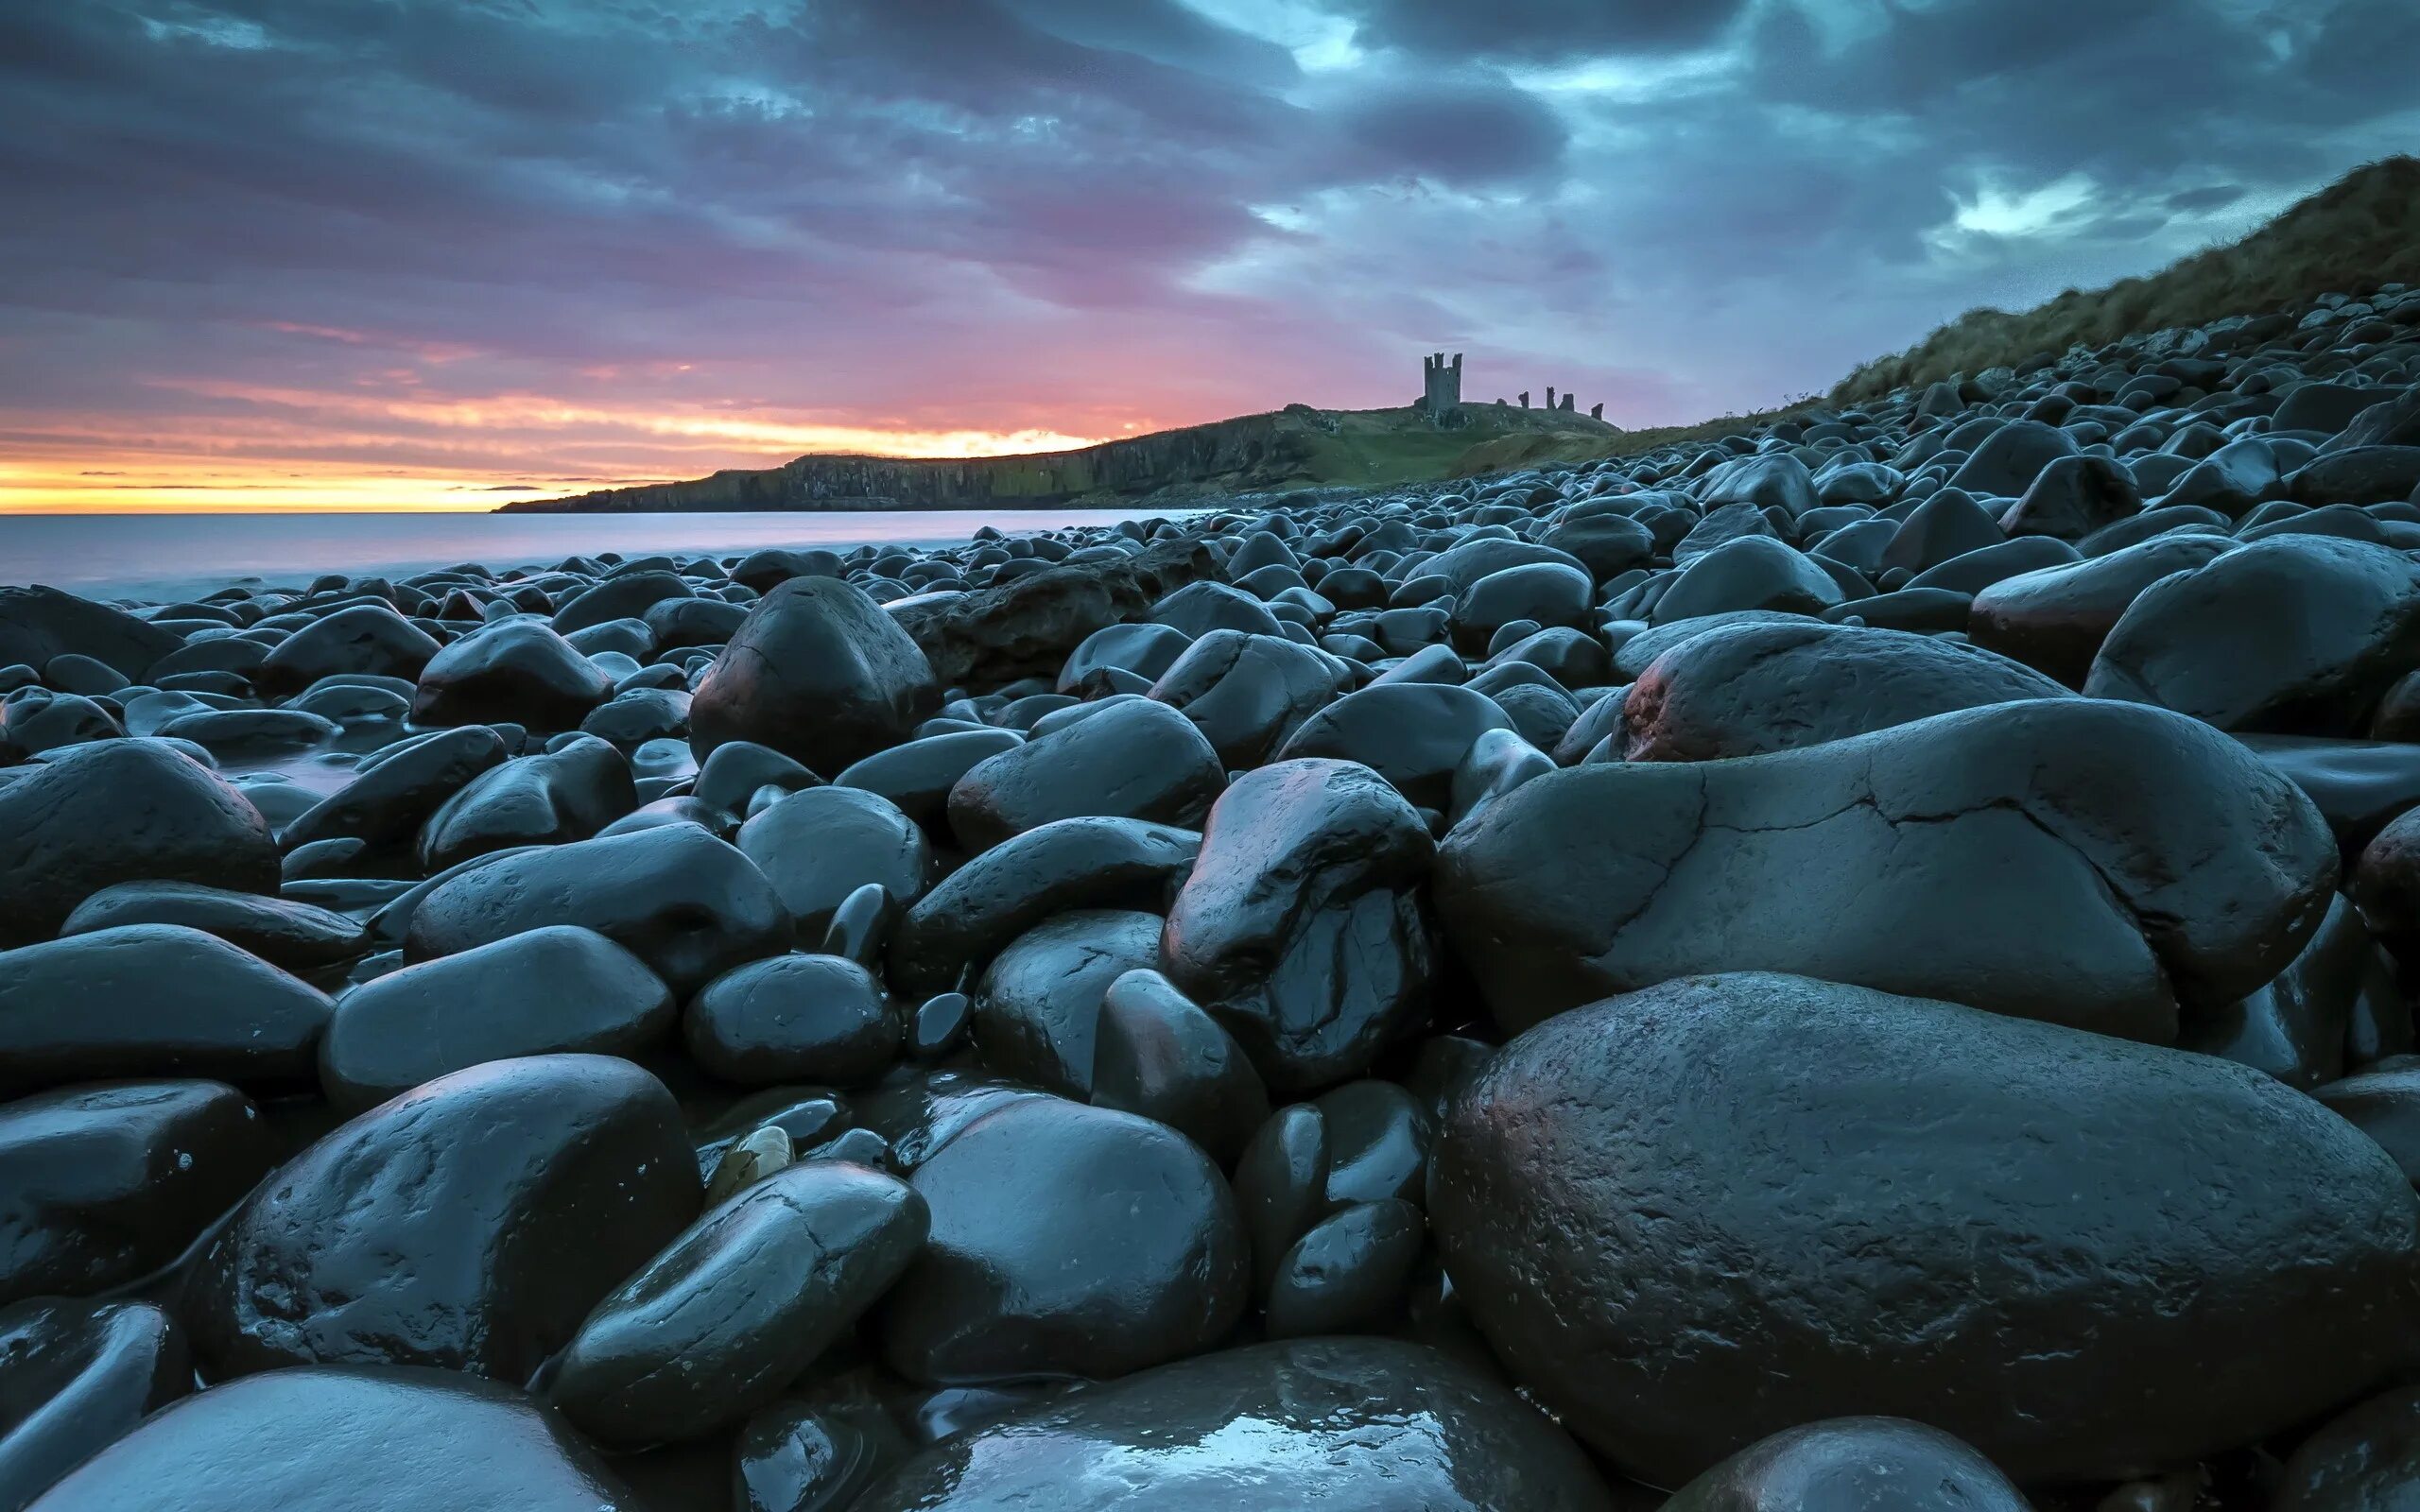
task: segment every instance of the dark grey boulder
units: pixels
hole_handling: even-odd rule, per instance
[[[492,727],[475,724],[400,741],[365,759],[349,783],[281,828],[280,840],[289,850],[322,840],[356,837],[372,847],[384,848],[407,844],[447,799],[481,774],[502,764],[508,756],[502,739]]]
[[[339,610],[309,624],[275,646],[250,676],[253,686],[264,696],[282,698],[300,694],[323,678],[341,675],[363,675],[413,680],[441,650],[440,642],[385,603],[369,603]]]
[[[1652,662],[1627,693],[1622,709],[1627,761],[1706,761],[1793,748],[1878,730],[1945,713],[1999,703],[2067,696],[2066,688],[2022,664],[1972,645],[1907,632],[1802,622],[1794,624],[1740,624],[1692,639]]]
[[[183,881],[250,892],[275,893],[280,883],[279,854],[268,822],[236,787],[170,745],[152,739],[101,741],[70,752],[0,786],[0,949],[48,939],[83,899],[113,884],[130,881]]]
[[[637,808],[636,787],[629,759],[608,742],[586,734],[563,739],[552,748],[495,765],[470,778],[436,807],[420,832],[418,850],[422,868],[432,875],[475,857],[520,846],[562,844],[590,839]]]
[[[780,1170],[701,1217],[635,1276],[597,1304],[565,1350],[545,1394],[574,1423],[602,1443],[631,1447],[699,1437],[769,1404],[881,1297],[921,1249],[928,1224],[925,1202],[905,1182],[861,1166],[819,1160]]]
[[[735,843],[763,872],[796,924],[801,946],[818,945],[837,908],[859,887],[877,884],[898,910],[910,907],[923,896],[935,867],[927,835],[896,804],[873,792],[836,784],[796,791],[755,813],[739,830]]]
[[[1158,914],[1116,910],[1078,910],[1056,915],[1016,937],[991,961],[975,988],[970,1026],[983,1065],[994,1072],[1081,1101],[1090,1095],[1097,1055],[1097,1032],[1107,988],[1127,972],[1154,966],[1158,959],[1162,922]]]
[[[1764,536],[1742,536],[1694,559],[1670,581],[1650,613],[1653,623],[1659,626],[1726,612],[1755,610],[1812,615],[1842,601],[1841,587],[1819,564],[1782,541]]]
[[[834,772],[906,739],[940,701],[933,667],[901,624],[861,591],[838,578],[808,576],[786,580],[760,598],[698,686],[691,709],[692,741],[701,758],[726,740],[751,740],[782,751],[819,772]]]
[[[20,1512],[70,1470],[137,1428],[145,1417],[193,1389],[191,1357],[181,1327],[159,1306],[144,1301],[88,1303],[46,1299],[0,1308],[0,1510]]]
[[[786,954],[747,962],[712,979],[694,996],[683,1015],[683,1039],[694,1060],[726,1081],[752,1086],[802,1082],[846,1087],[871,1079],[899,1056],[903,1026],[879,980],[859,962],[833,954]]]
[[[1201,1351],[1218,1343],[1239,1319],[1246,1301],[1246,1243],[1234,1200],[1217,1167],[1184,1136],[1147,1119],[1046,1097],[1011,1101],[968,1125],[915,1169],[911,1183],[931,1209],[927,1245],[883,1305],[881,1330],[886,1359],[901,1375],[934,1385],[1033,1377],[1113,1377]]]
[[[1414,805],[1442,809],[1449,799],[1453,775],[1479,735],[1489,730],[1513,728],[1503,709],[1484,695],[1455,684],[1393,682],[1374,684],[1336,700],[1305,721],[1275,753],[1278,763],[1320,757],[1356,764],[1375,771]]]
[[[128,1077],[208,1077],[251,1088],[287,1090],[312,1080],[315,1048],[330,1015],[330,1000],[320,989],[218,937],[179,924],[146,924],[105,929],[0,954],[0,1095],[11,1096],[64,1084]]]
[[[1167,703],[1131,697],[995,755],[970,768],[952,789],[947,806],[950,828],[965,850],[976,852],[1054,820],[1091,816],[1125,817],[1196,829],[1225,782],[1219,754],[1192,721]]]
[[[442,1370],[354,1367],[285,1369],[218,1385],[173,1404],[77,1470],[36,1504],[43,1512],[354,1512],[372,1504],[381,1512],[649,1512],[560,1418],[515,1390]]]
[[[2066,431],[2035,420],[2015,420],[2000,424],[1979,442],[1948,480],[1947,487],[1974,493],[2014,498],[2023,495],[2044,470],[2059,458],[2076,455],[2080,448]]]
[[[2346,1410],[2306,1438],[2283,1467],[2272,1512],[2399,1512],[2420,1497],[2420,1388],[2404,1386],[2383,1392]]]
[[[537,928],[569,924],[594,930],[636,954],[681,998],[730,968],[788,948],[792,922],[764,874],[740,850],[694,825],[674,824],[625,834],[520,850],[462,872],[429,891],[412,911],[404,943],[406,959],[426,960],[465,951]]]
[[[1426,1223],[1419,1207],[1401,1197],[1345,1205],[1312,1227],[1281,1256],[1266,1299],[1266,1332],[1271,1339],[1380,1331],[1401,1312],[1409,1282],[1425,1247]]]
[[[1392,1340],[1336,1338],[1270,1343],[1207,1355],[1036,1406],[938,1445],[903,1466],[855,1503],[856,1512],[981,1512],[1026,1505],[1059,1512],[1234,1512],[1236,1508],[1330,1505],[1364,1512],[1605,1512],[1612,1504],[1596,1471],[1560,1429],[1490,1377],[1437,1350]]]
[[[396,969],[353,988],[338,998],[320,1050],[320,1081],[331,1103],[351,1112],[366,1108],[442,1075],[485,1062],[564,1052],[633,1057],[669,1036],[678,1008],[670,990],[634,954],[591,929],[556,925],[533,929],[454,954]]]
[[[1434,1158],[1428,1205],[1445,1264],[1471,1315],[1507,1366],[1616,1465],[1651,1482],[1680,1484],[1766,1435],[1836,1415],[1913,1416],[1962,1437],[2018,1480],[2115,1479],[2245,1445],[2355,1397],[2398,1363],[2419,1310],[2420,1203],[2392,1160],[2341,1119],[2269,1077],[2228,1062],[2001,1015],[1794,977],[1740,974],[1676,981],[1555,1018],[1508,1045],[1451,1104]]]
[[[1198,860],[1169,911],[1159,955],[1168,978],[1234,1033],[1270,1086],[1287,1091],[1313,1090],[1358,1074],[1419,1022],[1426,1008],[1437,952],[1420,891],[1436,850],[1426,828],[1403,796],[1369,767],[1341,760],[1286,760],[1244,775],[1213,808]]]
[[[201,930],[284,969],[304,972],[360,956],[370,948],[362,926],[347,916],[300,902],[180,882],[120,882],[87,897],[60,927],[62,937],[135,924],[174,924]]]
[[[2069,687],[2083,687],[2104,641],[2133,602],[2150,586],[2176,573],[2194,570],[2234,547],[2227,537],[2174,533],[2085,560],[2046,567],[1995,581],[1975,594],[1965,627],[1976,644],[2036,668]]]
[[[698,1215],[700,1188],[675,1101],[655,1077],[622,1059],[571,1054],[485,1063],[426,1084],[341,1125],[278,1169],[234,1212],[186,1278],[181,1309],[209,1372],[221,1377],[311,1364],[427,1365],[517,1383],[571,1339],[590,1309]]]
[[[1153,1119],[1185,1133],[1224,1167],[1231,1165],[1268,1117],[1270,1106],[1266,1089],[1243,1050],[1221,1025],[1157,971],[1138,968],[1115,977],[1103,993],[1095,1032],[1090,1096],[1093,1104]]]
[[[2000,517],[1999,527],[2012,537],[2042,535],[2072,542],[2140,511],[2143,498],[2133,475],[2121,462],[2101,456],[2075,455],[2053,458],[2034,478],[2020,499]]]
[[[182,644],[179,635],[110,606],[43,585],[0,587],[0,665],[25,663],[38,668],[63,655],[85,655],[133,679]]]
[[[544,624],[532,620],[507,620],[476,631],[445,646],[421,670],[411,710],[411,721],[422,726],[456,726],[510,721],[533,730],[553,731],[578,728],[588,714],[614,696],[613,679]]]
[[[1818,747],[1712,764],[1588,764],[1538,778],[1491,804],[1448,836],[1440,852],[1434,896],[1448,936],[1508,1031],[1608,994],[1709,971],[1789,971],[2158,1041],[2174,1040],[2179,1006],[2216,1006],[2257,988],[2291,960],[2325,914],[2337,873],[2336,843],[2308,797],[2233,741],[2190,719],[2122,703],[2060,697],[1965,711]]]
[[[1148,691],[1150,699],[1176,708],[1201,731],[1227,770],[1243,770],[1259,765],[1305,720],[1335,698],[1352,680],[1334,657],[1280,637],[1249,635],[1235,631],[1215,631],[1193,644],[1173,661]]]
[[[2031,1512],[2025,1496],[1981,1453],[1946,1433],[1902,1418],[1841,1418],[1788,1429],[1738,1452],[1688,1484],[1665,1503],[1665,1512],[1934,1512],[1953,1506],[1960,1512]]]
[[[2227,730],[2315,734],[2354,734],[2390,683],[2420,660],[2420,561],[2384,546],[2344,539],[2306,535],[2273,538],[2241,546],[2142,590],[2110,631],[2083,687],[2091,697],[2128,699],[2170,708]]]
[[[40,1296],[92,1297],[134,1282],[171,1263],[216,1218],[244,1195],[274,1160],[273,1143],[251,1101],[230,1086],[209,1080],[88,1083],[0,1104],[0,1305]]]

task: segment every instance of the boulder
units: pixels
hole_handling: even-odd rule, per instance
[[[777,749],[819,772],[835,772],[864,757],[906,740],[940,701],[934,668],[906,629],[862,591],[838,578],[806,576],[783,582],[760,598],[697,687],[691,708],[692,740],[701,759],[727,740],[747,739]]]
[[[899,602],[889,610],[928,658],[932,675],[946,685],[991,686],[1030,676],[1053,676],[1087,637],[1114,624],[1142,618],[1158,599],[1193,580],[1216,577],[1219,566],[1208,547],[1196,540],[1160,541],[1123,560],[1062,565],[1031,573],[996,587],[962,593],[923,595]]]
[[[2394,1162],[2337,1116],[2249,1067],[2017,1018],[1795,977],[1743,974],[1680,980],[1556,1017],[1508,1044],[1449,1105],[1430,1172],[1429,1212],[1455,1290],[1500,1359],[1579,1434],[1626,1470],[1651,1482],[1679,1485],[1765,1435],[1831,1416],[1915,1417],[1962,1438],[2018,1480],[2116,1480],[2243,1446],[2352,1399],[2398,1364],[2420,1309],[2412,1269],[2420,1206]]]

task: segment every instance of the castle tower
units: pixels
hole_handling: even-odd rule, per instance
[[[1437,352],[1424,360],[1424,405],[1433,421],[1439,421],[1461,406],[1463,354],[1455,352],[1449,365],[1443,352]]]

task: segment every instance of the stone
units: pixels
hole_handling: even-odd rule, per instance
[[[418,850],[423,870],[434,874],[472,858],[520,846],[551,846],[592,839],[637,808],[637,793],[630,761],[609,742],[585,734],[566,738],[551,749],[494,765],[470,778],[439,804],[421,829]]]
[[[1246,1301],[1246,1243],[1232,1195],[1215,1165],[1185,1137],[1147,1119],[1049,1098],[1015,1100],[976,1119],[916,1167],[910,1182],[931,1209],[927,1246],[885,1301],[880,1327],[886,1361],[908,1379],[932,1384],[966,1384],[1039,1376],[1114,1377],[1201,1351],[1221,1340],[1239,1319]]]
[[[779,1402],[748,1419],[736,1445],[737,1512],[842,1512],[878,1478],[910,1454],[912,1446],[878,1402],[823,1402],[792,1399]]]
[[[971,768],[951,790],[947,805],[949,826],[962,847],[975,853],[1054,820],[1091,816],[1125,817],[1196,829],[1225,782],[1219,754],[1190,720],[1166,703],[1132,697],[987,759]]]
[[[1258,1127],[1234,1167],[1234,1190],[1251,1244],[1256,1293],[1266,1296],[1292,1246],[1328,1211],[1327,1189],[1331,1159],[1325,1118],[1319,1105],[1306,1103],[1280,1108]]]
[[[280,643],[250,675],[253,686],[265,696],[284,698],[300,694],[323,678],[352,674],[416,680],[432,659],[441,654],[441,643],[386,603],[356,604],[320,617]]]
[[[1973,494],[2020,498],[2053,461],[2078,455],[2079,449],[2073,438],[2059,427],[2030,419],[2006,421],[1990,432],[1953,473],[1945,486]]]
[[[1194,642],[1164,672],[1148,691],[1151,700],[1178,709],[1207,739],[1225,770],[1244,770],[1260,765],[1308,718],[1331,701],[1351,680],[1331,656],[1283,638],[1221,629]]]
[[[78,1082],[131,1077],[208,1077],[257,1089],[288,1090],[312,1081],[316,1045],[332,1011],[326,993],[225,941],[184,925],[148,924],[104,929],[0,954],[0,1097]]]
[[[1093,1104],[1153,1119],[1184,1132],[1223,1167],[1230,1167],[1270,1115],[1268,1093],[1244,1051],[1219,1022],[1155,970],[1136,969],[1115,977],[1102,996],[1095,1035],[1090,1086]]]
[[[588,1311],[698,1215],[700,1181],[675,1102],[658,1080],[625,1060],[572,1054],[484,1063],[425,1084],[342,1125],[282,1166],[236,1209],[186,1278],[181,1308],[207,1372],[216,1379],[314,1364],[423,1365],[518,1383],[572,1338]]]
[[[440,1370],[355,1367],[285,1369],[221,1384],[172,1404],[75,1471],[35,1504],[43,1512],[355,1512],[372,1503],[381,1512],[648,1512],[559,1417],[510,1388]]]
[[[0,1306],[42,1296],[91,1297],[139,1281],[173,1263],[207,1227],[243,1196],[274,1161],[273,1143],[253,1103],[233,1088],[211,1080],[91,1083],[31,1095],[0,1106]]]
[[[2366,930],[2357,909],[2342,895],[2332,900],[2322,924],[2296,958],[2273,980],[2239,1000],[2187,1020],[2179,1046],[2250,1065],[2293,1087],[2308,1090],[2341,1075],[2360,1021],[2397,1016],[2408,1022],[2391,963]]]
[[[2420,1494],[2420,1388],[2406,1386],[2387,1390],[2346,1410],[2308,1436],[2284,1466],[2272,1507],[2277,1512],[2395,1512]]]
[[[837,955],[787,954],[747,962],[711,980],[690,1002],[683,1018],[683,1038],[693,1059],[723,1080],[752,1086],[801,1081],[846,1088],[872,1079],[899,1056],[903,1027],[880,982],[861,964]]]
[[[1975,644],[2031,666],[2073,689],[2083,686],[2103,642],[2137,596],[2162,578],[2199,568],[2234,546],[2225,537],[2172,533],[2080,562],[2045,567],[1995,581],[1974,595],[1965,627]]]
[[[486,1062],[568,1052],[633,1057],[667,1039],[679,1012],[672,993],[637,956],[599,933],[577,926],[556,925],[529,930],[450,955],[402,967],[354,987],[338,998],[320,1050],[320,1077],[330,1103],[346,1111],[363,1110],[441,1076]]]
[[[1392,1197],[1344,1206],[1311,1228],[1281,1258],[1268,1296],[1266,1330],[1270,1338],[1294,1338],[1374,1331],[1389,1323],[1402,1309],[1411,1274],[1423,1251],[1426,1228],[1420,1210],[1409,1201]]]
[[[49,939],[84,899],[116,883],[134,881],[189,882],[242,891],[273,894],[279,886],[279,852],[267,821],[238,789],[169,744],[145,738],[98,742],[46,762],[26,775],[0,784],[0,950]]]
[[[2381,1147],[2414,1184],[2420,1187],[2420,1069],[2402,1067],[2369,1071],[2314,1087],[2312,1096],[2367,1135]]]
[[[1803,461],[1789,453],[1770,453],[1745,457],[1724,464],[1707,476],[1703,501],[1709,509],[1738,503],[1779,509],[1793,519],[1820,507],[1822,502],[1812,476]]]
[[[1356,764],[1375,771],[1414,805],[1441,809],[1449,801],[1453,775],[1479,735],[1489,730],[1514,728],[1503,709],[1486,696],[1464,687],[1445,683],[1378,683],[1343,696],[1305,720],[1276,752],[1277,763],[1322,757]]]
[[[694,596],[695,590],[685,578],[671,571],[631,571],[605,577],[571,596],[552,617],[551,627],[557,634],[566,635],[621,619],[644,619],[649,609],[667,600]]]
[[[2052,458],[2035,477],[2020,499],[2000,517],[1999,525],[2011,538],[2041,534],[2072,542],[2140,511],[2143,498],[2134,477],[2122,463],[2100,456],[2070,455]]]
[[[163,1309],[147,1301],[88,1303],[44,1299],[0,1308],[0,1508],[20,1512],[68,1472],[137,1427],[147,1414],[186,1394],[193,1386],[191,1360],[182,1330]]]
[[[186,882],[130,882],[113,885],[87,897],[60,927],[61,937],[138,924],[174,924],[200,930],[286,970],[306,971],[341,963],[364,954],[369,947],[362,926],[349,917],[303,902],[227,890]]]
[[[356,838],[374,848],[407,845],[445,800],[476,777],[508,759],[502,739],[491,726],[472,725],[410,738],[381,749],[356,768],[352,782],[280,829],[280,841],[288,850],[328,839]]]
[[[2059,697],[1964,711],[1826,745],[1721,763],[1584,765],[1540,777],[1485,808],[1441,847],[1433,895],[1448,936],[1508,1032],[1608,994],[1709,971],[1788,971],[2160,1042],[2174,1041],[2180,1007],[2213,1007],[2255,990],[2290,961],[2324,916],[2337,872],[2336,843],[2308,797],[2233,741],[2190,719],[2124,703]]]
[[[698,685],[691,708],[692,740],[701,759],[726,740],[744,739],[773,747],[819,772],[836,772],[873,753],[906,741],[939,703],[935,671],[906,628],[861,591],[837,578],[807,576],[786,580],[760,598]]]
[[[1189,582],[1218,576],[1219,561],[1207,546],[1196,540],[1161,541],[1120,561],[1068,564],[1039,571],[973,593],[923,595],[894,605],[889,610],[928,658],[934,679],[943,684],[991,686],[1031,676],[1053,677],[1087,637],[1114,624],[1144,618],[1156,601]]]
[[[545,625],[533,620],[509,620],[482,628],[442,648],[421,671],[409,715],[415,724],[426,727],[514,722],[533,730],[551,731],[577,729],[591,712],[614,696],[613,679]]]
[[[1905,632],[1798,622],[1726,626],[1677,646],[1650,665],[1627,694],[1622,711],[1627,761],[1709,761],[1802,747],[1903,725],[1941,713],[2000,703],[2068,696],[2068,689],[2015,662],[1969,644]]]
[[[181,647],[180,636],[112,607],[43,585],[0,587],[0,665],[23,663],[40,667],[65,654],[91,657],[130,679],[140,679],[151,666]]]
[[[1417,1023],[1426,1010],[1436,949],[1419,891],[1436,850],[1416,812],[1377,773],[1349,761],[1287,760],[1247,774],[1214,807],[1198,861],[1169,911],[1159,955],[1169,979],[1234,1033],[1268,1084],[1283,1091],[1309,1090],[1357,1074]]]
[[[911,997],[962,989],[1011,941],[1051,916],[1087,907],[1162,910],[1195,863],[1201,838],[1194,832],[1131,819],[1089,817],[1058,821],[1023,833],[975,857],[927,892],[898,922],[887,954],[888,976],[895,988]]]
[[[1597,1472],[1560,1429],[1486,1374],[1435,1349],[1390,1339],[1327,1338],[1269,1343],[1210,1354],[1028,1408],[992,1424],[944,1440],[904,1465],[856,1503],[856,1512],[976,1512],[1031,1505],[1058,1512],[1229,1512],[1241,1507],[1331,1506],[1363,1512],[1605,1512],[1613,1506]]]
[[[2354,734],[2390,683],[2420,660],[2420,561],[2380,545],[2338,538],[2290,535],[2245,544],[2142,590],[2111,630],[2083,687],[2087,696],[2158,704],[2228,730],[2312,734]]]
[[[1747,973],[1681,980],[1559,1016],[1515,1040],[1451,1103],[1434,1157],[1428,1205],[1444,1264],[1474,1321],[1511,1370],[1613,1463],[1650,1483],[1681,1484],[1765,1435],[1830,1416],[1921,1416],[2022,1481],[2113,1479],[2243,1446],[2352,1398],[2394,1365],[2420,1297],[2411,1277],[2420,1207],[2394,1162],[2334,1114],[2249,1067],[2026,1020],[1801,978]]]
[[[1761,536],[1742,536],[1694,558],[1668,583],[1651,613],[1657,626],[1725,612],[1754,610],[1814,615],[1842,600],[1841,586],[1814,561],[1778,540]]]
[[[1842,1418],[1788,1429],[1741,1450],[1695,1479],[1665,1503],[1665,1512],[1930,1512],[1952,1506],[1962,1512],[2031,1512],[2026,1499],[1983,1454],[1946,1433],[1902,1418]]]
[[[1080,696],[1098,680],[1095,675],[1109,668],[1130,672],[1147,680],[1158,679],[1194,642],[1175,627],[1147,622],[1106,626],[1087,636],[1068,656],[1059,671],[1054,687],[1057,693]]]
[[[700,1437],[769,1405],[874,1304],[916,1257],[925,1240],[929,1214],[917,1192],[889,1175],[839,1162],[814,1162],[781,1170],[700,1219],[631,1280],[597,1304],[565,1350],[545,1394],[574,1423],[602,1443],[630,1447]]]
[[[840,904],[862,886],[878,885],[897,909],[911,907],[924,894],[936,864],[926,834],[896,804],[873,792],[841,784],[795,791],[757,812],[740,828],[735,844],[759,868],[794,921],[801,946],[819,943]]]
[[[420,961],[459,953],[531,930],[565,923],[592,929],[632,953],[683,999],[732,967],[786,950],[793,935],[792,922],[764,874],[739,850],[694,825],[675,824],[631,833],[512,852],[438,885],[413,908],[404,942],[406,960]]]
[[[970,1027],[984,1065],[996,1073],[1080,1100],[1090,1096],[1097,1056],[1097,1031],[1107,988],[1125,973],[1155,965],[1159,954],[1161,920],[1157,914],[1112,910],[1079,910],[1055,915],[1015,938],[993,959],[976,988]]]

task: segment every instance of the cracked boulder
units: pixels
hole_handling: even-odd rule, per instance
[[[2291,960],[2324,916],[2338,871],[2336,845],[2323,817],[2303,792],[2237,743],[2190,719],[2127,704],[2061,697],[1964,711],[1819,747],[1719,763],[1587,765],[1542,776],[1501,797],[1450,834],[1440,851],[1435,899],[1449,937],[1508,1032],[1604,995],[1710,971],[1789,971],[2161,1042],[2175,1040],[2180,1011],[2223,1005],[2262,987]]]
[[[1940,713],[1999,703],[2068,696],[2066,688],[2014,661],[1965,644],[1901,631],[1831,625],[1811,621],[1731,625],[1684,643],[1652,662],[1627,694],[1622,713],[1629,761],[1705,761],[1806,747],[1913,722]]]
[[[2354,1399],[2400,1365],[2420,1314],[2420,1207],[2394,1160],[2341,1118],[2276,1080],[2232,1062],[1967,1008],[1794,977],[1745,973],[1672,982],[1558,1017],[1513,1040],[1449,1104],[1432,1160],[1428,1208],[1447,1272],[1498,1359],[1582,1437],[1639,1479],[1676,1486],[1767,1435],[1841,1414],[1915,1418],[1965,1440],[2015,1480],[2118,1480],[2251,1444]]]

